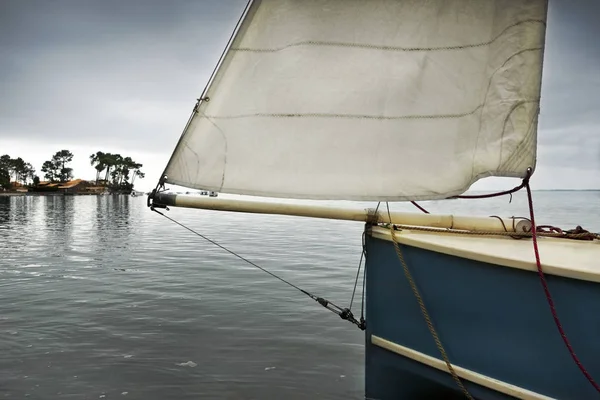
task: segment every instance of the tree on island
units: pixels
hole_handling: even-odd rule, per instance
[[[27,184],[30,179],[34,181],[35,175],[35,170],[31,164],[26,162],[20,157],[14,159],[6,154],[0,157],[0,185],[2,188],[9,189],[11,188],[11,181],[25,185]]]
[[[50,161],[45,161],[42,166],[41,171],[44,172],[44,178],[49,181],[54,182],[56,181],[58,173],[56,169],[56,166]]]
[[[9,155],[4,155],[0,157],[0,187],[4,189],[10,189],[10,160],[11,160]]]
[[[12,164],[11,163],[11,159],[9,155],[2,155],[0,158],[0,186],[4,189],[9,189],[11,185],[10,184],[11,168]]]
[[[112,193],[131,193],[136,178],[142,179],[146,176],[141,170],[143,165],[134,161],[131,157],[124,157],[118,154],[105,153],[99,151],[89,157],[91,164],[96,170],[96,184],[100,183],[100,176],[104,171],[104,179],[103,186],[107,187]],[[0,189],[11,189],[12,182],[38,187],[40,180],[31,164],[26,162],[21,158],[12,158],[8,155],[2,155],[0,159]],[[41,169],[46,180],[53,182],[66,182],[73,179],[73,169],[67,166],[73,160],[73,154],[68,150],[60,150],[53,155],[51,159],[44,162]]]
[[[134,183],[136,177],[138,177],[141,179],[145,178],[145,173],[143,173],[139,168],[140,168],[142,167],[142,164],[136,164],[140,167],[136,169],[134,169],[134,170],[131,183],[132,187]]]
[[[22,158],[18,157],[17,159],[12,159],[12,165],[14,177],[14,182],[21,183],[26,185],[30,179],[33,179],[35,173],[35,169],[33,167],[30,163],[26,163]]]
[[[143,165],[134,161],[131,157],[124,157],[119,154],[105,153],[99,151],[89,156],[91,165],[96,169],[96,181],[98,185],[101,172],[105,171],[103,184],[109,188],[112,193],[130,193],[133,189],[133,184],[136,177],[143,179],[145,175],[141,170]]]
[[[19,157],[15,159],[11,159],[9,163],[10,169],[9,171],[11,174],[14,182],[19,182],[22,175],[27,173],[27,166],[24,160],[20,157]]]
[[[71,180],[73,177],[73,168],[67,167],[67,163],[71,162],[73,158],[73,154],[68,150],[61,150],[53,155],[52,159],[43,163],[41,171],[45,173],[44,177],[51,182],[65,182]]]
[[[4,169],[1,169],[0,167],[0,188],[5,189],[9,189],[10,187],[10,177],[9,172]]]
[[[98,185],[99,181],[100,174],[106,167],[105,161],[106,159],[106,154],[100,151],[99,151],[94,154],[90,155],[90,163],[96,170],[96,185]]]
[[[119,154],[104,153],[104,152],[99,151],[94,154],[90,155],[90,163],[96,170],[96,184],[98,184],[100,179],[100,174],[106,170],[104,177],[104,184],[108,183],[108,181],[112,168],[117,165],[121,157]]]

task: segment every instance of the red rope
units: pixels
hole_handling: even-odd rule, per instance
[[[411,201],[412,204],[423,212],[427,214],[429,214],[429,212],[424,208],[414,201]]]
[[[565,333],[556,311],[553,299],[550,293],[544,273],[542,269],[537,241],[536,228],[534,217],[533,203],[531,191],[528,181],[523,183],[527,191],[531,223],[532,225],[532,238],[538,274],[546,296],[546,298],[556,325],[561,336],[571,356],[576,364],[583,374],[596,390],[600,393],[600,387],[594,380],[585,368],[575,353]]]
[[[448,197],[447,199],[480,199],[497,197],[507,195],[511,195],[511,201],[512,199],[512,194],[520,190],[528,185],[529,179],[532,173],[532,169],[528,169],[526,177],[523,180],[521,184],[511,189],[499,192],[496,192],[478,195],[460,195]],[[427,210],[414,201],[410,201],[413,205],[423,212],[429,214]]]
[[[523,180],[520,185],[508,190],[486,194],[476,195],[460,195],[448,197],[448,199],[480,199],[497,197],[507,195],[511,195],[525,187],[528,183],[530,174],[530,172]]]

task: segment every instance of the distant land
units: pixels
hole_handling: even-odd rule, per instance
[[[44,162],[41,169],[46,180],[41,181],[32,165],[20,157],[14,158],[7,154],[0,156],[0,195],[30,194],[45,195],[92,195],[115,194],[129,194],[133,192],[135,178],[143,179],[145,175],[141,170],[143,165],[134,161],[129,157],[124,157],[119,154],[106,153],[99,151],[89,156],[90,164],[96,171],[96,180],[73,179],[73,169],[68,166],[74,155],[68,150],[64,149],[55,153],[50,160]]]

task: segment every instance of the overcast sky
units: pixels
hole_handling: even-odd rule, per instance
[[[77,177],[93,179],[95,172],[89,164],[89,155],[99,150],[127,155],[143,164],[147,177],[135,186],[139,191],[154,187],[199,96],[247,0],[0,0],[0,153],[23,157],[39,171],[43,162],[59,149],[70,149],[75,155],[73,166]],[[600,0],[550,0],[539,134],[538,162],[532,185],[536,188],[600,188],[600,22]],[[516,180],[487,179],[476,185],[477,190],[518,185]]]

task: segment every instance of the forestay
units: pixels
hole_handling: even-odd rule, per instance
[[[534,169],[546,16],[546,0],[264,0],[251,3],[226,54],[194,113],[165,170],[167,183],[228,193],[289,198],[367,200],[409,200],[438,199],[462,193],[475,181],[486,176],[525,177],[528,166]]]

